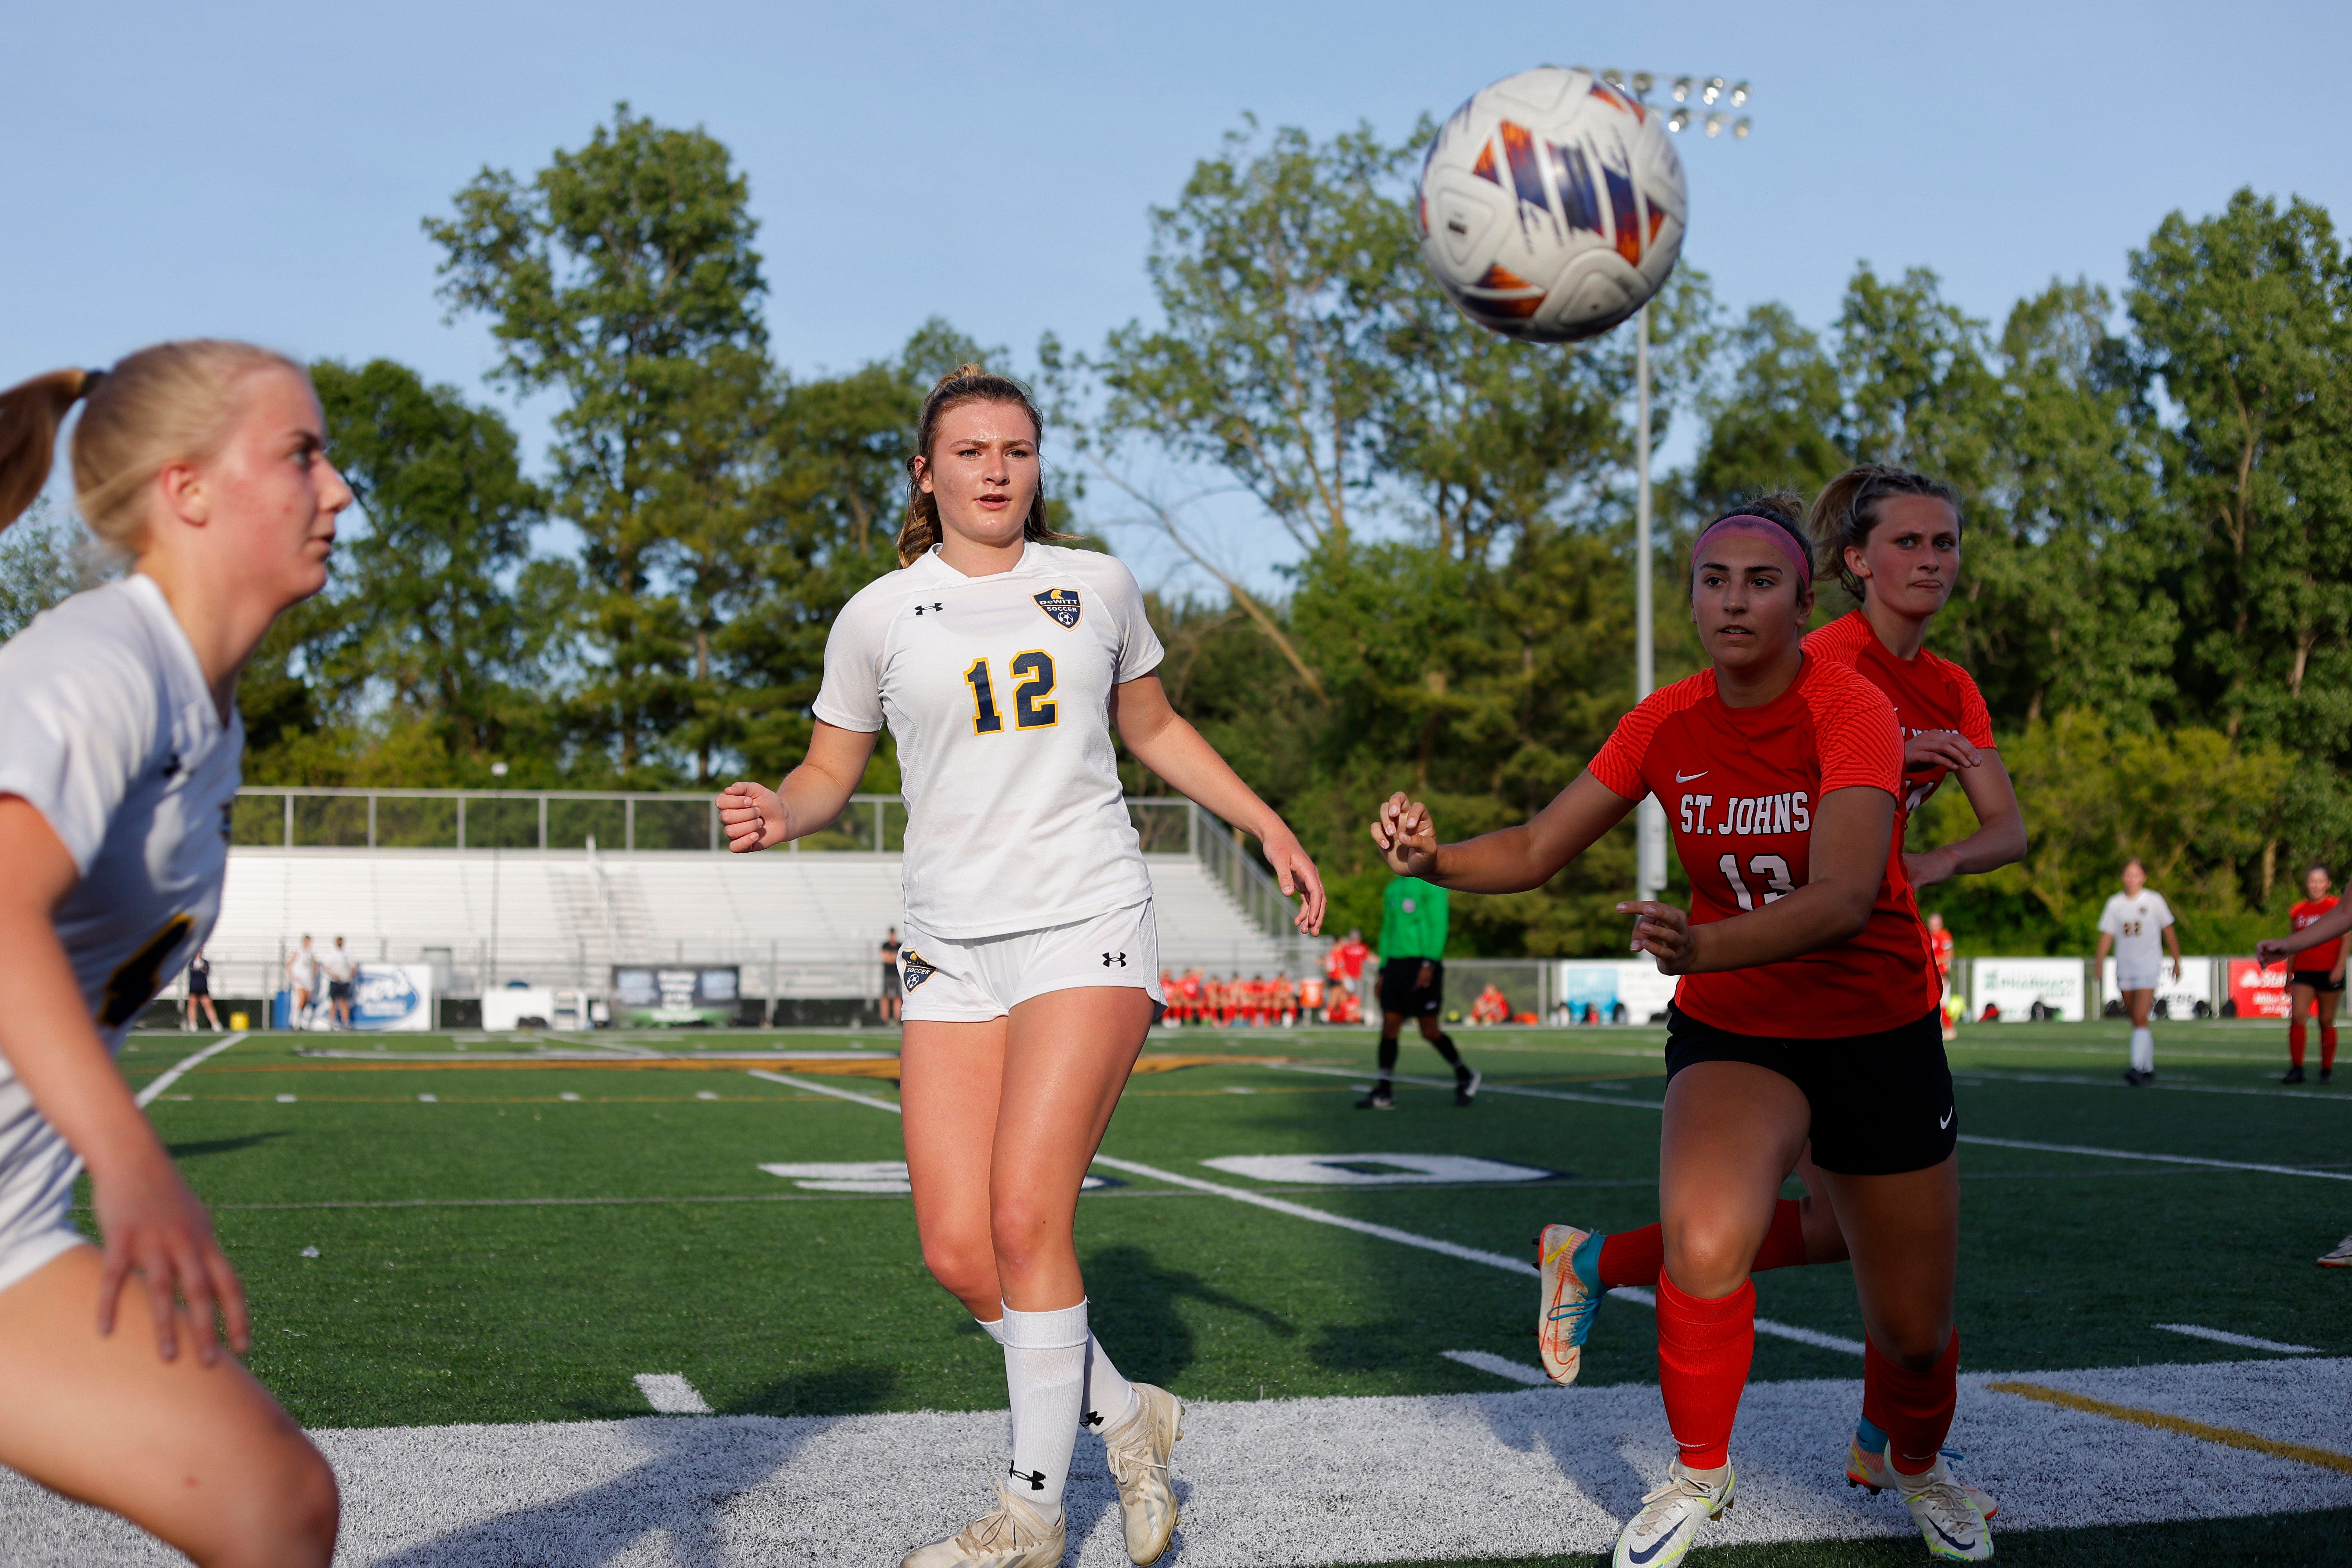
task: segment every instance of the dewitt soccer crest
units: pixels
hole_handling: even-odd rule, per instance
[[[1080,618],[1082,608],[1080,597],[1076,590],[1068,588],[1052,588],[1033,596],[1042,611],[1066,629],[1074,629]]]
[[[899,954],[899,965],[904,984],[908,991],[918,988],[936,973],[935,967],[927,963],[912,948],[908,948]]]

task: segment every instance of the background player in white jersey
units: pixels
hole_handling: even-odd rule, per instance
[[[808,757],[776,790],[740,782],[718,797],[731,850],[764,849],[832,823],[858,784],[886,721],[897,741],[907,807],[901,1103],[908,1160],[925,1264],[1003,1347],[1013,1420],[1012,1458],[994,1505],[959,1533],[913,1552],[907,1568],[1052,1568],[1066,1545],[1061,1500],[1078,1426],[1097,1430],[1120,1491],[1129,1555],[1145,1564],[1164,1551],[1177,1518],[1168,1464],[1182,1407],[1171,1394],[1122,1378],[1093,1337],[1072,1233],[1078,1189],[1162,998],[1149,876],[1122,797],[1111,731],[1158,777],[1259,838],[1286,893],[1304,892],[1300,928],[1318,931],[1325,900],[1315,868],[1287,827],[1170,706],[1154,670],[1162,655],[1132,576],[1114,557],[1053,546],[1041,492],[1038,415],[1019,384],[967,365],[932,389],[918,428],[901,568],[856,595],[832,626]]]
[[[2152,1080],[2155,1076],[2153,1037],[2149,1024],[2155,990],[2160,980],[2165,951],[2169,951],[2172,979],[2179,979],[2179,946],[2172,914],[2163,896],[2147,888],[2145,866],[2135,857],[2122,869],[2123,891],[2110,897],[2100,918],[2096,956],[2102,970],[2112,945],[2116,959],[2118,989],[2132,1026],[2126,1082],[2137,1088]]]
[[[326,458],[320,406],[299,365],[246,344],[196,342],[151,347],[104,373],[58,372],[0,394],[0,526],[22,513],[47,480],[59,425],[86,398],[71,454],[79,510],[99,538],[135,559],[130,574],[48,610],[0,650],[0,1462],[57,1490],[121,1513],[204,1564],[327,1564],[333,1551],[339,1507],[332,1471],[269,1395],[216,1342],[215,1313],[240,1354],[249,1333],[240,1285],[208,1222],[110,1058],[139,1012],[204,942],[217,914],[243,733],[233,699],[239,668],[281,611],[322,587],[338,514],[352,496]],[[76,1177],[86,1163],[104,1252],[85,1244],[68,1219]]]

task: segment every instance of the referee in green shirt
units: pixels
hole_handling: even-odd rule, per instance
[[[1399,1054],[1399,1038],[1405,1017],[1414,1017],[1424,1037],[1455,1070],[1455,1105],[1472,1106],[1482,1075],[1464,1063],[1452,1037],[1442,1030],[1440,1016],[1449,906],[1447,890],[1419,878],[1395,878],[1384,891],[1384,912],[1379,944],[1378,996],[1382,1014],[1378,1079],[1370,1093],[1358,1103],[1358,1109],[1393,1110],[1392,1077]]]

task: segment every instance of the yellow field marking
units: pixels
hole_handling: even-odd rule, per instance
[[[2281,1442],[2242,1430],[2220,1426],[2162,1413],[2117,1405],[2033,1384],[2005,1381],[1987,1383],[1986,1388],[2072,1409],[2192,1436],[2212,1443],[2290,1459],[2352,1475],[2352,1456],[2305,1446]]]

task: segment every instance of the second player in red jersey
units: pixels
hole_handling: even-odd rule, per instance
[[[1659,796],[1692,892],[1689,910],[1651,900],[1618,906],[1635,917],[1633,943],[1681,980],[1670,1016],[1662,1139],[1656,1311],[1661,1394],[1681,1457],[1620,1536],[1619,1564],[1677,1558],[1695,1532],[1733,1500],[1728,1445],[1754,1343],[1754,1269],[1760,1252],[1802,1250],[1777,1193],[1809,1142],[1850,1242],[1865,1331],[1864,1416],[1889,1438],[1879,1465],[1939,1555],[1990,1557],[1985,1503],[1952,1479],[1939,1452],[1956,1406],[1957,1116],[1937,1019],[1940,992],[1896,836],[1905,747],[1889,699],[1849,666],[1805,654],[1799,639],[1812,609],[1811,555],[1793,498],[1771,498],[1709,523],[1693,551],[1690,608],[1713,668],[1644,699],[1570,786],[1527,825],[1440,847],[1426,807],[1398,795],[1371,829],[1392,870],[1465,891],[1507,892],[1538,887],[1623,819],[1643,795]],[[1543,1288],[1538,1351],[1556,1382],[1572,1381],[1601,1292],[1599,1236],[1554,1225],[1538,1241]]]
[[[2336,1013],[2345,989],[2346,958],[2344,938],[2335,937],[2296,952],[2291,976],[2289,1034],[2290,1066],[2281,1081],[2293,1085],[2305,1082],[2305,1018],[2316,1015],[2321,1052],[2319,1082],[2330,1083],[2337,1044]],[[2331,879],[2326,867],[2313,864],[2305,873],[2306,900],[2296,902],[2290,910],[2291,930],[2300,932],[2311,928],[2337,908],[2339,901],[2331,892]]]

